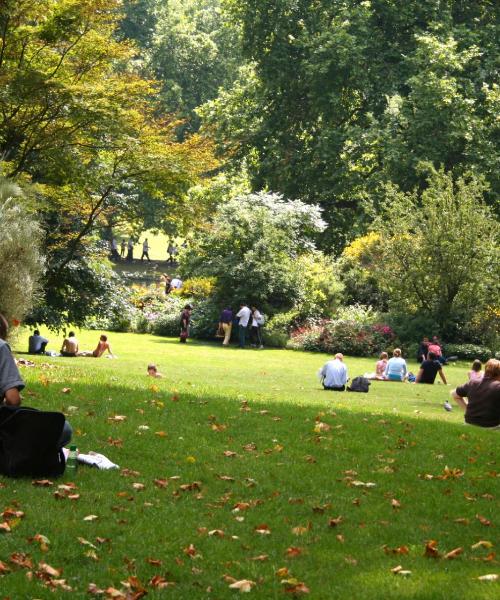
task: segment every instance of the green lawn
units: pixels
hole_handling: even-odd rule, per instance
[[[23,519],[10,518],[11,532],[0,533],[0,596],[12,599],[87,598],[90,582],[102,590],[114,587],[130,597],[138,599],[144,586],[149,598],[231,598],[239,591],[228,588],[232,581],[252,580],[251,598],[297,597],[307,590],[314,599],[498,598],[500,583],[480,581],[477,577],[500,572],[496,555],[498,543],[499,433],[463,425],[458,409],[448,414],[441,408],[450,387],[374,382],[369,395],[323,392],[315,376],[326,356],[278,350],[246,351],[193,342],[184,346],[169,338],[112,333],[109,338],[119,359],[65,358],[36,358],[37,367],[22,369],[28,385],[24,404],[65,411],[74,428],[80,451],[98,450],[120,465],[120,471],[104,472],[82,467],[74,478],[78,499],[56,498],[57,486],[71,480],[66,476],[49,487],[34,487],[31,481],[0,479],[0,508],[25,512]],[[373,369],[375,360],[347,359],[351,377]],[[453,386],[464,381],[468,365],[458,364],[446,369]],[[146,377],[146,363],[155,361],[166,378],[157,381]],[[93,349],[99,332],[80,332],[81,348]],[[14,552],[29,554],[33,568],[16,566],[11,559]],[[438,557],[424,557],[426,542],[436,540]],[[43,534],[50,542],[45,553],[33,536]],[[55,596],[46,585],[58,586],[63,578],[73,591],[56,588]],[[44,575],[44,563],[62,571],[62,575]],[[397,565],[410,574],[401,576],[390,571]],[[447,553],[461,547],[455,559],[444,558]],[[21,336],[15,347],[24,348],[26,338]],[[2,576],[2,565],[11,570]],[[113,421],[117,414],[127,419]]]

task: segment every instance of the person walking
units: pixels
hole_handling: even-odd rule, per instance
[[[247,330],[251,314],[251,310],[245,302],[240,305],[240,309],[236,316],[239,320],[238,324],[239,342],[239,348],[245,348]]]
[[[224,337],[222,345],[227,347],[229,345],[231,334],[232,329],[233,313],[232,309],[230,307],[226,307],[222,312],[220,316],[219,323],[219,329],[222,329],[224,333]]]
[[[129,238],[127,245],[127,255],[126,259],[128,262],[132,262],[133,260],[133,255],[134,243],[132,239],[133,238]]]
[[[125,239],[122,239],[120,246],[120,255],[122,259],[124,259],[126,254],[126,249],[127,245]]]
[[[177,252],[177,250],[174,244],[174,240],[170,240],[167,249],[168,257],[167,261],[171,263],[169,264],[174,264],[175,260],[175,256]]]
[[[148,238],[146,238],[143,243],[142,248],[141,262],[143,261],[144,257],[146,257],[148,261],[149,262],[150,262],[149,251],[150,247],[148,242]]]
[[[181,314],[180,327],[181,325],[180,338],[180,343],[186,343],[189,336],[189,330],[191,318],[192,310],[192,305],[186,304]]]

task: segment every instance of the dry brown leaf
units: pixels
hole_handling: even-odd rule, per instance
[[[5,563],[0,560],[0,575],[4,575],[10,572],[11,570],[6,563]]]
[[[53,485],[53,482],[47,479],[42,479],[44,480],[38,480],[32,481],[32,485],[39,487],[48,487]]]
[[[237,457],[237,453],[233,451],[227,450],[223,452],[223,455],[226,457],[230,457],[232,458]]]
[[[393,509],[397,509],[401,508],[401,503],[396,499],[392,499],[391,501],[391,505]]]
[[[437,541],[435,540],[430,540],[426,542],[424,556],[427,557],[434,558],[438,558],[440,557],[440,553],[437,549]]]
[[[151,587],[158,589],[165,589],[169,587],[172,587],[176,585],[175,582],[171,582],[167,581],[163,576],[157,575],[153,577],[148,582]]]
[[[133,489],[137,490],[135,491],[140,491],[144,490],[146,486],[143,484],[138,482],[134,482],[132,485]]]
[[[216,529],[208,531],[208,536],[213,537],[217,537],[221,538],[225,537],[225,533],[223,530],[219,529]]]
[[[88,521],[88,522],[97,520],[99,517],[96,515],[91,515],[93,514],[89,515],[88,515],[83,518],[84,521]]]
[[[40,571],[50,576],[51,577],[59,577],[61,573],[61,570],[53,568],[52,566],[46,563],[42,562],[41,561],[38,565]]]
[[[303,549],[299,547],[295,547],[291,546],[293,547],[288,547],[285,553],[287,557],[291,558],[299,556],[303,553]]]
[[[262,524],[255,527],[254,531],[262,535],[268,535],[272,532],[271,531],[267,524]]]
[[[168,479],[154,479],[153,482],[155,486],[161,489],[164,488],[166,488],[168,484]]]
[[[282,578],[284,578],[289,576],[289,570],[287,567],[283,567],[278,569],[277,569],[275,573],[277,577]]]
[[[259,562],[267,561],[269,557],[267,554],[262,554],[254,557],[252,557],[248,560],[257,561],[261,561]]]
[[[478,519],[481,524],[485,526],[489,526],[491,525],[491,521],[479,514],[476,514],[476,519]]]
[[[328,526],[331,527],[335,527],[339,525],[339,524],[343,522],[343,517],[341,516],[336,517],[338,518],[330,518],[328,521]]]
[[[445,554],[443,558],[446,559],[453,559],[463,553],[463,549],[462,547],[458,547],[449,552]]]
[[[253,587],[257,584],[254,581],[243,579],[230,584],[229,587],[231,589],[236,589],[240,591],[240,593],[247,593],[251,591],[252,587]]]

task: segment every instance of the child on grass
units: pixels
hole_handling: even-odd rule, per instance
[[[483,377],[482,366],[481,360],[475,359],[472,364],[471,369],[468,373],[468,377],[469,381],[481,381]]]
[[[162,374],[157,370],[157,366],[154,364],[149,364],[147,368],[147,372],[148,376],[155,378],[163,378],[163,374]]]

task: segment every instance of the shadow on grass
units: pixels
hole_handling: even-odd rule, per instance
[[[104,587],[128,578],[127,564],[134,560],[134,573],[144,582],[159,573],[176,582],[175,598],[233,597],[222,575],[257,581],[252,597],[268,598],[283,594],[280,579],[296,577],[311,589],[311,597],[328,599],[347,594],[355,598],[486,598],[488,590],[472,580],[486,570],[470,546],[491,532],[475,515],[492,522],[498,517],[493,499],[498,492],[496,468],[498,433],[456,424],[389,415],[375,410],[357,412],[335,407],[301,406],[282,400],[265,399],[258,402],[205,391],[171,391],[165,380],[148,380],[141,390],[117,384],[73,383],[70,395],[62,395],[56,386],[32,383],[30,405],[45,409],[64,410],[74,427],[76,444],[84,451],[97,450],[124,467],[138,472],[131,477],[82,468],[76,476],[81,499],[54,501],[52,491],[32,487],[29,482],[2,481],[8,487],[1,494],[27,511],[26,520],[3,540],[1,560],[18,550],[45,558],[26,538],[39,531],[52,540],[50,564],[63,567],[70,584],[76,588],[71,597],[84,598],[90,581]],[[463,556],[455,561],[434,561],[423,557],[425,541],[436,538],[441,551],[463,546]],[[10,575],[2,578],[2,592],[19,598],[35,595],[35,584]],[[99,562],[85,558],[77,537],[94,540],[95,536],[114,540],[108,550],[98,549]],[[415,573],[409,581],[396,576],[389,571],[399,563]],[[146,561],[150,557],[161,558],[166,566],[160,571]],[[201,557],[194,562],[183,550],[192,544]],[[96,523],[83,523],[84,515],[98,514]],[[276,568],[286,567],[290,574],[276,578]],[[289,547],[301,550],[295,559],[287,554]],[[264,523],[270,535],[255,533]],[[234,513],[236,503],[245,503],[244,508]],[[198,481],[194,488],[183,491],[181,485],[189,486]],[[144,490],[133,488],[132,483],[144,484]],[[163,597],[152,589],[148,597]],[[155,479],[166,482],[163,487],[153,483]],[[395,550],[404,546],[408,549],[399,555]],[[224,531],[211,537],[207,531]]]

